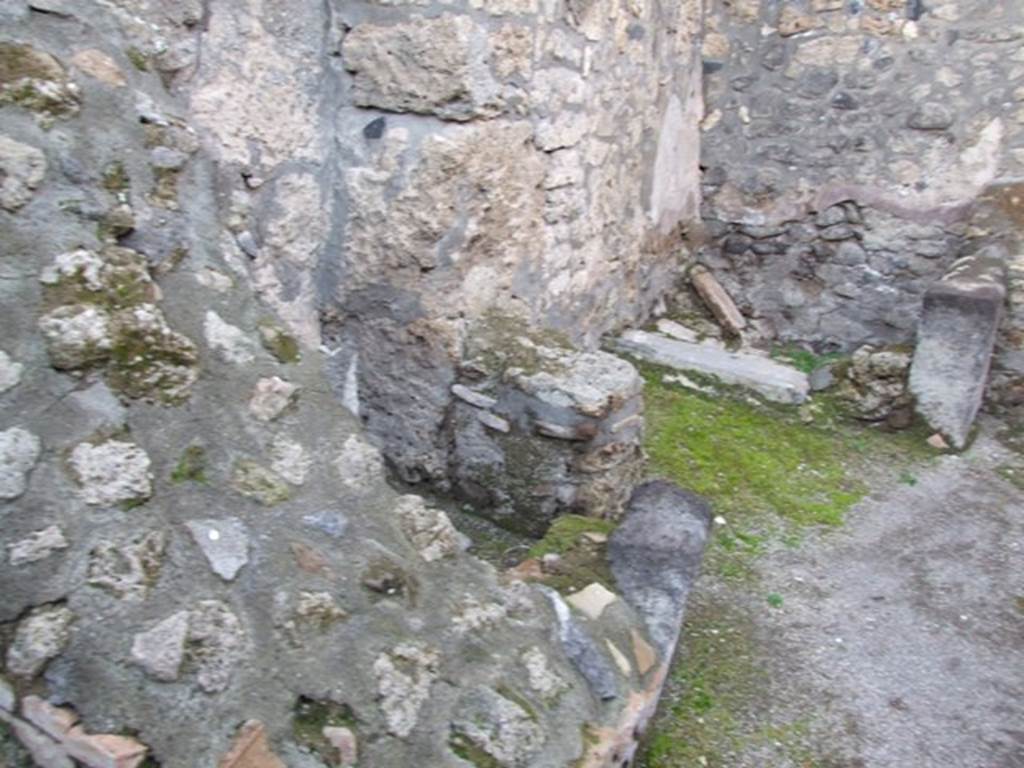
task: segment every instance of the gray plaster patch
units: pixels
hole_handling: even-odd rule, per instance
[[[186,523],[192,537],[206,557],[215,573],[228,582],[233,580],[241,568],[247,564],[249,543],[246,527],[238,518],[231,518],[220,520],[210,519],[194,520]]]

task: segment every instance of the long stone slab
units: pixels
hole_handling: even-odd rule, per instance
[[[645,361],[684,371],[694,371],[715,377],[724,383],[746,387],[773,401],[788,404],[800,404],[807,400],[809,389],[808,377],[798,370],[764,357],[730,351],[704,344],[687,342],[640,330],[629,330],[613,342],[614,349]]]
[[[958,260],[944,277],[926,292],[910,374],[910,389],[916,400],[916,409],[932,428],[941,433],[958,449],[965,447],[972,426],[983,401],[995,342],[1006,296],[1006,274],[1007,252],[999,246],[991,246],[975,254]]]

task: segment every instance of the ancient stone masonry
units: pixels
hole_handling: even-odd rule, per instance
[[[695,56],[700,9],[692,2],[662,4],[608,0],[566,3],[525,1],[339,9],[336,24],[351,27],[340,42],[340,82],[351,87],[352,104],[339,104],[336,139],[342,156],[340,216],[336,250],[325,254],[321,275],[325,339],[333,354],[336,387],[345,392],[404,479],[445,484],[452,456],[446,424],[464,408],[452,394],[468,344],[489,310],[516,318],[520,324],[554,328],[585,349],[593,349],[608,328],[647,317],[664,292],[676,267],[678,225],[696,216],[698,203],[696,122],[701,108]]]
[[[604,352],[578,352],[554,334],[530,334],[520,324],[492,313],[468,340],[460,381],[451,388],[457,400],[449,426],[453,446],[451,472],[454,489],[495,521],[508,527],[541,537],[556,515],[580,511],[596,517],[618,518],[643,468],[642,438],[643,434],[642,379],[630,363]]]
[[[641,379],[631,364],[596,349],[605,330],[646,317],[672,285],[682,225],[697,215],[698,9],[692,1],[296,3],[279,0],[0,0],[0,492],[0,747],[28,765],[99,768],[372,765],[612,766],[629,759],[659,693],[673,649],[652,635],[665,622],[678,624],[691,570],[658,612],[602,575],[573,596],[478,560],[445,510],[387,485],[386,472],[454,488],[504,524],[538,534],[565,511],[630,520],[632,487],[643,474]],[[671,542],[681,555],[698,556],[706,514],[680,501],[677,510],[695,532]]]
[[[873,0],[854,3],[803,1],[771,3],[754,0],[731,0],[709,3],[703,49],[707,113],[702,125],[706,246],[693,257],[711,267],[751,322],[750,338],[810,341],[849,352],[863,344],[912,343],[925,290],[942,277],[958,257],[976,248],[970,241],[993,234],[977,225],[973,209],[991,191],[1024,175],[1024,8],[1014,1],[946,0],[931,3]],[[1022,375],[1016,351],[1020,341],[1006,337],[996,359],[1010,377]]]

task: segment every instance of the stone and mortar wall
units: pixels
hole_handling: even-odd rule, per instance
[[[753,333],[761,338],[820,342],[830,348],[852,349],[863,343],[907,343],[913,340],[925,287],[939,279],[958,256],[995,232],[975,225],[977,198],[1024,175],[1024,7],[1012,0],[948,0],[924,3],[913,0],[811,0],[801,1],[717,0],[708,6],[703,51],[707,113],[702,126],[705,240],[695,257],[711,266],[753,323]],[[1020,344],[1004,334],[1003,362]]]
[[[562,330],[574,344],[593,349],[606,330],[646,317],[666,291],[678,262],[678,225],[698,215],[697,124],[701,115],[697,50],[700,10],[693,2],[506,0],[465,2],[346,4],[332,21],[339,39],[341,100],[332,116],[339,153],[337,237],[322,256],[319,288],[327,343],[336,363],[335,381],[348,395],[404,479],[447,483],[451,450],[452,385],[458,381],[467,340],[486,313],[498,311],[531,326]]]
[[[701,8],[692,0],[661,3],[636,0],[460,0],[295,4],[274,0],[249,0],[195,8],[191,24],[171,23],[179,10],[140,18],[136,48],[187,105],[191,122],[216,161],[217,203],[226,226],[217,247],[234,263],[246,266],[258,290],[305,346],[324,345],[331,358],[329,381],[350,410],[358,413],[404,480],[447,484],[452,440],[447,427],[467,335],[487,310],[497,309],[530,326],[562,329],[575,344],[592,349],[608,329],[645,318],[663,297],[677,266],[679,225],[698,216],[699,39]],[[155,32],[143,22],[160,16]]]
[[[631,600],[594,588],[598,601],[570,605],[553,592],[511,581],[463,551],[465,543],[443,513],[386,485],[383,459],[349,409],[374,420],[395,413],[385,444],[404,466],[434,467],[436,414],[444,412],[465,326],[489,303],[520,305],[525,319],[570,325],[573,338],[591,343],[604,324],[646,313],[671,262],[670,235],[697,198],[672,170],[685,167],[696,85],[670,66],[677,54],[685,66],[694,28],[685,8],[637,4],[559,4],[538,9],[157,0],[1,0],[0,10],[0,397],[0,752],[45,766],[137,766],[147,753],[166,768],[282,766],[365,765],[612,765],[627,760],[666,675],[672,648],[646,631],[648,601],[678,614],[706,532],[706,512],[694,523],[687,577],[666,597]],[[629,420],[635,373],[622,377],[622,398],[591,412],[589,383],[523,377],[541,401],[573,386],[584,412],[552,411],[575,425],[579,416]],[[376,35],[421,35],[427,29],[430,46],[376,44]],[[521,51],[519,75],[496,65],[505,49]],[[541,90],[545,79],[568,78],[580,91]],[[425,82],[394,69],[409,55]]]

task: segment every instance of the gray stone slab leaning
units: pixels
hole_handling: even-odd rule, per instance
[[[976,254],[959,259],[941,280],[929,288],[925,295],[917,343],[910,371],[910,389],[916,400],[916,411],[937,431],[942,433],[958,450],[966,447],[972,426],[983,401],[995,342],[1006,296],[1006,250],[998,246],[989,246]]]

